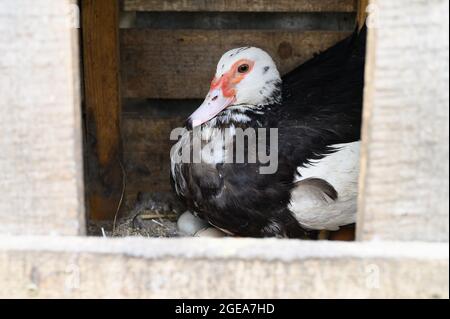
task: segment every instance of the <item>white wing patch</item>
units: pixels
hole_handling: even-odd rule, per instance
[[[324,200],[307,191],[302,187],[295,188],[292,192],[292,196],[290,208],[299,222],[305,227],[313,229],[318,229],[337,230],[341,226],[356,222],[357,198],[359,167],[359,158],[360,142],[353,142],[355,143],[341,144],[332,146],[340,150],[306,167],[299,167],[298,170],[301,176],[296,181],[300,181],[312,178],[322,179],[329,183],[338,193],[338,198],[334,201],[329,199]]]

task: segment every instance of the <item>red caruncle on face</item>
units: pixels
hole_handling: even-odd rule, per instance
[[[244,79],[247,74],[250,73],[254,66],[254,62],[250,60],[245,59],[241,59],[233,64],[228,72],[224,73],[221,77],[212,79],[214,80],[211,83],[210,91],[217,89],[221,89],[224,97],[233,97],[236,95],[236,91],[235,86]]]

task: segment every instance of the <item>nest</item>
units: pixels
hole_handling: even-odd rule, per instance
[[[185,211],[184,207],[175,196],[169,193],[140,193],[137,197],[137,199],[130,209],[125,209],[120,215],[115,224],[111,221],[102,222],[96,221],[90,221],[88,225],[88,233],[93,236],[116,237],[136,236],[165,238],[166,237],[179,237],[176,224],[179,215]]]

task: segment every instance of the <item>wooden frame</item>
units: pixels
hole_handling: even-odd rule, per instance
[[[396,1],[376,0],[371,2],[371,15],[369,23],[368,52],[366,67],[366,79],[363,124],[363,137],[360,179],[360,193],[357,237],[361,240],[398,240],[449,241],[449,142],[449,116],[448,71],[449,67],[448,12],[449,5],[447,1],[410,2],[406,0]],[[416,49],[421,52],[412,54]]]
[[[449,117],[448,72],[448,1],[375,0],[379,25],[370,26],[365,101],[358,243],[307,242],[295,240],[219,239],[114,239],[53,236],[82,234],[84,230],[80,130],[80,101],[77,36],[73,29],[60,27],[70,19],[62,14],[73,1],[41,0],[38,15],[25,9],[35,4],[25,0],[20,2],[0,2],[0,31],[3,35],[0,45],[7,53],[0,63],[0,86],[9,88],[0,101],[4,114],[0,119],[0,149],[7,151],[0,154],[0,188],[3,198],[0,202],[0,297],[191,297],[289,297],[397,297],[448,298],[449,285],[448,222],[448,121]],[[24,21],[27,30],[34,28],[37,32],[31,36],[8,22],[17,20]],[[427,42],[417,35],[420,30],[434,41]],[[26,39],[24,43],[8,46],[15,38]],[[26,58],[19,60],[29,72],[23,73],[16,55]],[[407,18],[416,14],[421,23]],[[420,54],[404,55],[417,49]],[[49,23],[43,26],[40,16]]]
[[[197,238],[169,239],[124,238],[120,239],[88,238],[17,238],[13,240],[0,237],[0,268],[1,297],[80,298],[291,298],[448,298],[449,279],[448,264],[449,251],[447,244],[433,243],[374,243],[318,242],[293,240],[259,239],[201,239]]]
[[[5,1],[0,2],[0,31],[2,35],[0,42],[2,53],[0,65],[0,85],[1,89],[0,107],[2,114],[0,118],[0,191],[2,195],[0,202],[0,233],[19,235],[27,234],[42,235],[76,235],[85,233],[85,215],[83,195],[83,173],[81,140],[80,91],[78,32],[72,25],[73,1],[42,0],[37,7],[35,1],[26,0],[21,2]]]

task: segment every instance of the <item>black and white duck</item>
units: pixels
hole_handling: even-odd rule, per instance
[[[175,191],[184,201],[192,214],[224,232],[236,236],[305,238],[312,230],[334,230],[356,222],[357,185],[359,170],[359,156],[364,76],[366,30],[364,28],[285,75],[281,77],[274,62],[268,53],[256,47],[243,47],[228,51],[220,59],[210,90],[202,104],[187,120],[186,128],[171,151],[171,177]],[[245,157],[237,161],[237,133],[243,131],[246,137],[244,145]],[[195,218],[187,212],[180,220],[180,228],[198,227]],[[257,140],[258,154],[248,141],[252,131]],[[201,147],[195,147],[195,137],[201,141]],[[277,157],[260,156],[275,152]],[[265,140],[265,144],[259,144],[260,139]]]

